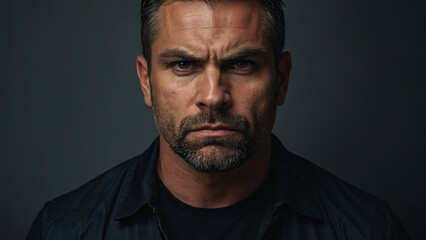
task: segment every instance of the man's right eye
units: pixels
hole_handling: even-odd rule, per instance
[[[192,74],[196,72],[198,67],[199,66],[195,63],[190,61],[175,61],[170,64],[172,70],[175,75],[180,76],[187,76]]]
[[[175,62],[174,67],[178,70],[186,70],[190,68],[191,64],[190,62],[186,61],[178,61],[180,62]]]

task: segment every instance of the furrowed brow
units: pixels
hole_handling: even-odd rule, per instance
[[[266,56],[266,52],[260,49],[246,49],[244,50],[243,50],[225,57],[226,58],[221,59],[221,62],[233,62],[245,59],[250,57],[261,56]]]
[[[186,52],[181,50],[171,49],[173,50],[166,50],[160,53],[159,57],[159,61],[164,64],[166,64],[170,62],[171,61],[177,61],[175,60],[194,62],[199,62],[203,61],[201,58],[197,57]]]

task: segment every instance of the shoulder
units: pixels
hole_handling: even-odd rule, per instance
[[[299,166],[299,170],[304,182],[312,186],[311,190],[313,190],[318,198],[325,200],[329,200],[338,205],[352,205],[361,204],[366,206],[372,206],[380,208],[388,205],[385,202],[377,197],[368,193],[338,177],[308,160],[289,152],[288,155],[288,160]]]
[[[375,196],[370,194],[347,182],[309,161],[292,153],[287,152],[287,159],[291,165],[297,166],[300,176],[301,185],[308,189],[322,216],[324,221],[333,227],[337,231],[349,236],[359,236],[359,239],[379,239],[382,237],[385,239],[392,239],[396,236],[400,236],[395,239],[407,239],[406,233],[398,219],[389,206],[388,203]]]
[[[91,239],[95,239],[102,238],[107,228],[114,221],[116,213],[120,211],[136,208],[141,199],[150,199],[150,195],[155,169],[155,161],[158,154],[158,138],[151,145],[144,153],[128,160],[114,167],[74,190],[55,198],[51,201],[47,202],[37,216],[27,236],[27,239],[81,239],[82,235],[87,236]]]
[[[44,239],[59,239],[57,238],[75,239],[80,238],[81,232],[90,230],[90,234],[94,236],[102,236],[104,227],[111,221],[113,213],[117,206],[117,200],[124,190],[124,186],[135,170],[136,166],[143,166],[143,161],[149,161],[143,155],[139,155],[128,160],[114,167],[74,190],[53,199],[45,204],[33,224],[33,226],[28,234],[29,240],[34,233],[39,236],[41,234]]]
[[[375,196],[368,193],[336,176],[328,171],[309,161],[292,153],[289,153],[289,160],[292,161],[297,162],[300,167],[300,172],[302,180],[305,184],[309,184],[310,188],[316,199],[319,205],[325,208],[332,208],[339,209],[344,212],[353,209],[362,210],[361,214],[366,214],[370,216],[368,213],[374,208],[376,210],[374,216],[381,215],[379,216],[385,215],[388,208],[387,203]]]
[[[106,201],[110,198],[117,195],[121,185],[125,180],[128,173],[132,171],[138,161],[143,159],[141,155],[139,155],[121,163],[96,177],[79,187],[69,192],[59,196],[46,203],[46,211],[55,209],[56,215],[62,211],[84,212],[86,213],[88,209],[91,209],[92,205],[98,204]]]
[[[80,219],[85,216],[90,215],[95,210],[101,207],[106,208],[112,207],[110,205],[114,203],[114,198],[117,197],[122,186],[129,174],[134,169],[137,162],[143,160],[142,155],[139,155],[128,160],[112,168],[105,172],[79,187],[67,193],[57,197],[46,203],[44,208],[45,214],[49,215],[50,221],[57,222],[62,221],[66,217],[68,222],[72,218]]]

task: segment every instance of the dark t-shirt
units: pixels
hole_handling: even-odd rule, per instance
[[[266,235],[270,239],[303,239],[307,240],[322,239],[332,240],[343,239],[409,239],[408,235],[387,203],[368,194],[345,182],[308,161],[288,152],[281,144],[277,138],[273,135],[270,175],[273,184],[266,184],[269,193],[273,190],[273,202],[264,204],[263,209],[267,208],[267,218],[262,220],[264,214],[261,206],[252,212],[253,207],[245,207],[248,211],[246,216],[243,211],[235,226],[222,230],[222,222],[218,221],[210,228],[209,221],[203,229],[198,226],[202,221],[191,220],[192,217],[179,217],[165,206],[171,202],[162,197],[166,221],[173,227],[169,229],[159,228],[157,220],[162,211],[158,203],[158,193],[156,165],[158,157],[159,141],[158,138],[145,153],[117,166],[77,189],[47,202],[37,216],[27,236],[30,240],[53,239],[69,240],[80,239],[100,240],[133,239],[162,239],[162,229],[170,233],[169,240],[179,239],[179,232],[187,239],[198,239],[189,235],[199,234],[205,239],[225,239],[210,234],[221,234],[228,229],[234,234],[252,235],[259,231],[259,239]],[[254,239],[243,237],[234,237],[225,232],[226,239]]]
[[[159,210],[161,217],[161,223],[168,238],[172,240],[185,240],[189,239],[198,240],[215,240],[219,239],[223,240],[230,239],[255,239],[260,226],[266,217],[266,211],[270,197],[270,191],[269,180],[265,181],[258,190],[242,201],[227,207],[210,209],[198,208],[187,205],[176,198],[169,192],[162,182],[158,178],[159,198]]]

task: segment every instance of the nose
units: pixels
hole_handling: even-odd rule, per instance
[[[231,97],[229,89],[228,83],[222,78],[221,69],[216,67],[205,68],[204,72],[199,76],[197,84],[197,93],[195,101],[197,106],[202,110],[219,110],[229,108],[231,105]]]

